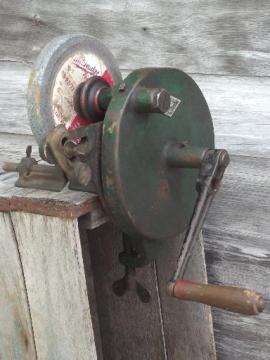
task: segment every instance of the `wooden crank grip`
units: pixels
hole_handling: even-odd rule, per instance
[[[167,289],[170,296],[183,300],[187,300],[202,303],[229,311],[249,315],[256,315],[263,311],[264,307],[264,302],[261,294],[249,289],[235,287],[204,284],[196,283],[179,279],[174,282],[170,282]]]

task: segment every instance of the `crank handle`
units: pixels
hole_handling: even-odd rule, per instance
[[[189,281],[179,279],[174,282],[169,282],[167,290],[169,295],[177,298],[181,300],[187,300],[201,303],[212,306],[232,312],[249,315],[256,315],[262,312],[264,308],[264,301],[262,295],[253,290],[237,287],[213,285],[196,283]]]

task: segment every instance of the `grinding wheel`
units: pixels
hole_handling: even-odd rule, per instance
[[[118,66],[113,56],[110,52],[100,41],[93,37],[82,34],[75,34],[63,36],[56,38],[47,45],[40,54],[35,64],[31,73],[28,89],[28,114],[32,131],[39,145],[41,146],[48,133],[58,124],[64,124],[69,129],[74,129],[78,127],[89,125],[92,121],[84,119],[76,114],[74,109],[73,100],[74,93],[78,86],[80,84],[93,76],[100,76],[104,78],[111,87],[122,79]]]

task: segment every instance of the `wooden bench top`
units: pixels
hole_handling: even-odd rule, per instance
[[[21,211],[64,218],[77,218],[94,210],[100,207],[100,203],[97,195],[85,192],[77,191],[72,191],[65,187],[61,192],[57,192],[33,189],[15,187],[15,182],[18,176],[16,173],[2,173],[0,176],[0,211]]]

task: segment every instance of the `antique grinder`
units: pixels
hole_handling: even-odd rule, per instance
[[[143,266],[161,255],[165,247],[170,246],[170,241],[179,234],[185,232],[184,240],[179,253],[179,258],[175,273],[167,284],[168,294],[180,299],[196,301],[240,313],[254,315],[263,310],[263,300],[261,295],[251,290],[232,287],[197,284],[182,280],[187,263],[203,225],[210,204],[219,187],[224,172],[229,162],[228,151],[215,149],[213,127],[210,113],[204,97],[196,83],[184,72],[171,68],[146,68],[133,71],[123,80],[113,56],[98,40],[88,36],[79,34],[56,38],[42,51],[32,71],[28,91],[28,111],[33,133],[39,146],[41,158],[50,164],[39,164],[31,155],[31,148],[27,149],[27,156],[18,164],[5,164],[5,171],[19,171],[18,186],[60,191],[68,183],[70,189],[92,192],[98,194],[104,210],[115,224],[122,230],[124,249],[118,258],[126,270],[125,276],[113,284],[114,293],[121,297],[129,287],[129,275],[138,267]],[[142,302],[151,300],[147,290],[137,283],[137,292]]]

